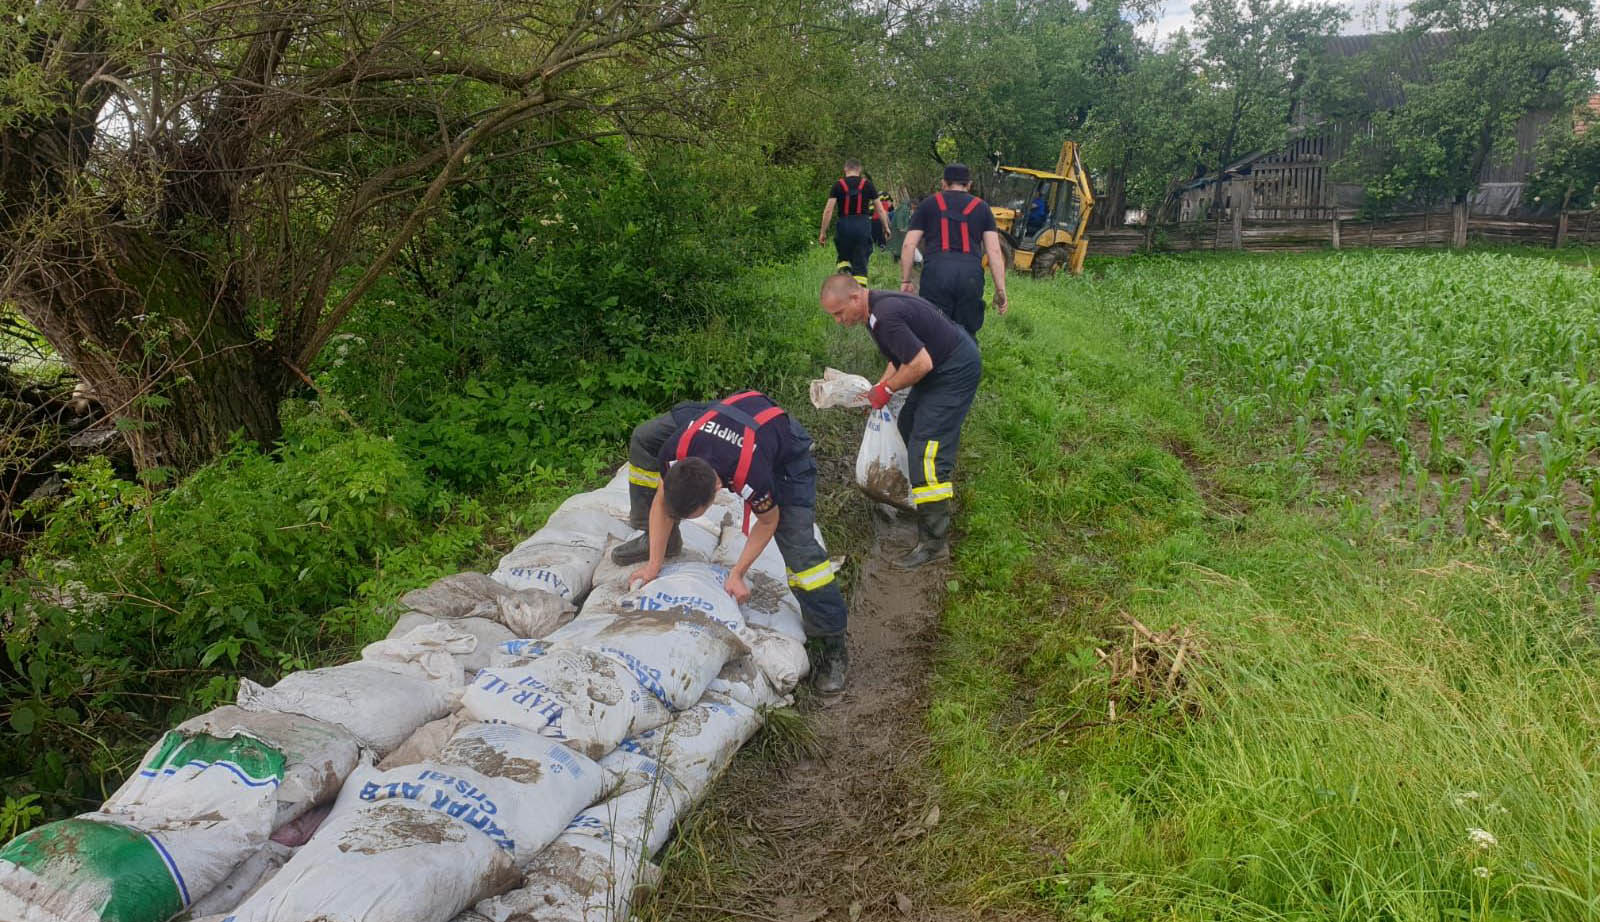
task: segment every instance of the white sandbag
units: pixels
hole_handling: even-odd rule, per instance
[[[435,761],[353,780],[327,823],[306,847],[236,912],[236,922],[427,922],[450,919],[466,907],[518,884],[517,865],[529,861],[555,839],[574,815],[598,796],[607,777],[597,764],[562,745],[517,727],[479,724],[462,729]]]
[[[462,709],[476,720],[503,723],[521,727],[562,742],[597,759],[616,746],[621,739],[644,728],[658,726],[671,717],[661,702],[641,685],[632,672],[610,656],[578,648],[550,645],[521,666],[493,667],[481,671],[462,697]]]
[[[265,742],[243,734],[224,739],[169,731],[147,754],[138,771],[97,812],[31,829],[0,849],[0,918],[12,922],[165,922],[222,882],[241,861],[265,845],[277,807],[276,790],[283,778],[284,756]]]
[[[622,749],[654,757],[670,775],[679,782],[694,801],[698,801],[730,762],[737,751],[761,725],[760,715],[751,708],[733,701],[708,698],[661,727],[632,736],[619,744]]]
[[[897,406],[892,402],[888,406],[872,411],[868,416],[856,462],[855,474],[857,483],[867,494],[885,501],[892,501],[907,505],[912,504],[909,458],[907,447],[898,429],[896,420]]]
[[[192,917],[223,916],[237,908],[252,893],[287,863],[294,853],[293,848],[269,840],[262,848],[249,856],[226,878],[207,895],[195,901],[188,912]]]
[[[387,800],[364,808],[336,812],[307,845],[228,917],[225,922],[428,922],[447,919],[464,908],[516,885],[520,878],[510,853],[484,834],[454,818],[411,801]]]
[[[457,664],[468,677],[488,665],[492,654],[502,642],[518,638],[518,634],[498,621],[485,617],[464,617],[449,619],[438,618],[419,612],[409,612],[399,618],[389,633],[390,638],[401,637],[411,629],[431,623],[442,623],[476,638],[477,644],[471,652],[454,654]]]
[[[203,733],[216,738],[228,738],[246,733],[262,740],[282,754],[285,761],[282,780],[276,789],[277,808],[272,827],[276,829],[296,819],[316,805],[332,801],[345,780],[362,758],[361,744],[352,733],[340,725],[290,713],[257,712],[228,704],[185,721],[176,728],[177,732],[190,736]]]
[[[443,682],[455,688],[462,684],[461,668],[454,657],[474,652],[477,645],[477,637],[457,628],[454,622],[432,621],[414,628],[398,638],[390,638],[372,643],[362,649],[361,661],[375,664],[397,673],[425,680]]]
[[[376,663],[360,662],[290,674],[271,687],[263,687],[247,679],[241,679],[237,702],[240,707],[252,711],[272,711],[301,715],[341,725],[381,757],[389,753],[422,725],[450,713],[459,699],[460,670],[456,670],[455,682],[426,680],[400,674]]]
[[[625,663],[642,685],[677,711],[693,705],[730,657],[748,652],[731,628],[743,626],[736,605],[721,587],[722,569],[706,564],[679,564],[663,569],[663,578],[653,581],[623,603],[634,611],[612,623],[589,642],[592,648]]]
[[[814,407],[821,409],[841,407],[854,408],[864,408],[869,406],[867,395],[873,384],[863,376],[846,373],[828,366],[822,378],[811,380],[809,387],[810,401]]]
[[[538,589],[555,594],[575,604],[590,588],[593,574],[609,541],[625,539],[632,532],[627,523],[615,516],[616,511],[606,495],[597,492],[574,495],[561,505],[542,528],[501,558],[491,578],[514,590]]]
[[[434,759],[454,735],[463,727],[473,722],[473,718],[460,710],[446,716],[423,725],[377,765],[380,771]]]

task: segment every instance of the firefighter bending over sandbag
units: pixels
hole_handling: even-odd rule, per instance
[[[908,569],[922,566],[947,552],[953,493],[952,476],[963,424],[975,396],[982,374],[981,358],[974,339],[927,300],[912,294],[866,289],[848,275],[834,275],[824,281],[820,295],[821,307],[838,323],[845,326],[864,325],[888,364],[867,398],[874,411],[887,405],[896,391],[911,389],[896,421],[908,451],[912,497],[917,514],[918,544],[896,565]]]
[[[811,454],[812,440],[805,429],[767,396],[748,390],[715,403],[685,402],[633,429],[629,448],[630,524],[644,532],[614,549],[612,559],[620,565],[644,563],[629,580],[655,580],[665,560],[682,549],[679,521],[703,515],[723,485],[745,502],[746,547],[728,576],[724,588],[741,604],[751,595],[744,576],[774,537],[788,570],[788,581],[799,602],[807,635],[819,641],[822,653],[813,670],[815,689],[827,695],[844,689],[848,664],[846,641],[847,609],[826,553],[815,533],[816,466]]]

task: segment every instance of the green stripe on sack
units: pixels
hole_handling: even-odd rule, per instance
[[[204,734],[187,737],[176,731],[168,731],[147,763],[141,767],[141,772],[160,772],[170,769],[179,769],[195,761],[208,765],[223,762],[237,768],[247,784],[256,785],[284,779],[285,757],[281,752],[261,740],[243,734],[226,738],[219,738]]]
[[[152,840],[137,829],[113,823],[74,818],[29,830],[0,849],[0,861],[10,862],[34,873],[48,883],[63,890],[103,894],[99,917],[104,922],[160,922],[180,912],[185,905],[176,881]]]

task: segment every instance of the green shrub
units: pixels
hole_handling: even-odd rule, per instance
[[[113,785],[158,727],[174,713],[211,706],[232,694],[235,673],[271,681],[280,671],[305,665],[314,651],[349,650],[362,640],[350,620],[324,620],[323,613],[347,602],[389,549],[417,541],[442,501],[395,443],[366,433],[345,431],[312,414],[295,421],[283,445],[268,455],[243,444],[164,494],[116,478],[102,459],[72,469],[64,501],[55,509],[24,570],[0,587],[8,617],[4,666],[0,671],[7,701],[0,734],[4,775],[23,780],[9,784],[42,793],[50,813],[88,806],[108,783]]]

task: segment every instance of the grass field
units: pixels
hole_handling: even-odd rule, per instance
[[[1067,919],[1499,920],[1600,918],[1600,791],[1594,781],[1599,682],[1589,589],[1570,575],[1592,546],[1556,498],[1573,481],[1587,485],[1596,440],[1593,311],[1600,288],[1588,272],[1516,254],[1356,254],[1312,257],[1136,260],[1109,266],[1100,279],[1014,284],[1014,314],[982,331],[987,375],[956,475],[962,526],[930,719],[951,816],[934,845],[944,856],[947,900],[986,907],[1035,906]],[[1389,462],[1408,475],[1401,489],[1464,491],[1475,526],[1426,529],[1421,505],[1388,504],[1382,514],[1337,499],[1342,483]],[[1168,643],[1134,644],[1134,620]]]

